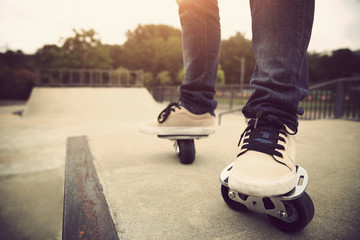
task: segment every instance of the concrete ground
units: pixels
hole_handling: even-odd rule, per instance
[[[163,106],[155,103],[145,89],[35,89],[27,106],[0,106],[0,239],[61,239],[65,153],[65,141],[68,136],[87,135],[95,166],[120,239],[230,239],[235,237],[239,239],[357,239],[360,233],[360,208],[357,203],[360,199],[360,123],[342,120],[301,121],[297,141],[297,162],[307,169],[310,177],[307,192],[313,200],[315,207],[314,220],[301,232],[291,235],[283,233],[274,228],[264,215],[253,213],[238,213],[228,208],[222,199],[220,192],[219,174],[226,165],[235,159],[237,152],[237,141],[245,126],[243,117],[238,113],[224,116],[216,134],[196,142],[196,159],[193,165],[180,165],[170,141],[139,133],[138,127],[144,120],[156,118]],[[21,109],[26,109],[23,118],[11,113]]]

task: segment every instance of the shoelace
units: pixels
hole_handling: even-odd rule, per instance
[[[175,108],[181,109],[181,108],[178,103],[173,102],[171,103],[159,114],[158,118],[158,122],[161,123],[165,122],[168,117],[171,113],[172,111],[175,112]]]
[[[242,134],[239,141],[238,146],[240,145],[242,138],[247,137],[244,141],[244,143],[241,149],[252,150],[268,154],[273,156],[277,156],[282,158],[284,156],[277,150],[284,150],[284,146],[278,144],[278,141],[286,142],[284,138],[280,136],[280,132],[285,135],[288,134],[293,135],[297,132],[291,133],[286,129],[285,124],[280,121],[275,121],[270,119],[265,116],[260,111],[255,119],[250,120],[247,127]],[[246,152],[247,151],[243,151],[237,155],[238,157]]]

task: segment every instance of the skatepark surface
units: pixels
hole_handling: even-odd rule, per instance
[[[315,208],[315,217],[304,230],[294,234],[286,234],[276,229],[265,215],[251,212],[239,213],[230,209],[221,198],[219,173],[236,158],[239,137],[245,127],[245,118],[239,113],[224,115],[216,133],[205,139],[195,141],[196,159],[192,165],[181,165],[170,141],[139,132],[139,124],[156,118],[165,105],[155,102],[147,90],[140,88],[35,88],[28,102],[23,105],[0,106],[0,239],[62,239],[62,228],[66,148],[67,137],[85,136],[93,158],[96,171],[119,239],[325,239],[358,239],[360,232],[360,208],[358,202],[360,198],[360,123],[346,120],[331,120],[301,121],[297,137],[297,163],[307,169],[309,176],[307,192],[313,200]],[[22,117],[14,114],[17,110],[24,110]]]

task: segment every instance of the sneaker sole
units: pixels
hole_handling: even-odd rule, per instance
[[[216,129],[216,127],[154,127],[140,126],[140,131],[144,133],[158,135],[207,135],[215,133]]]
[[[288,174],[282,177],[269,179],[256,179],[232,173],[230,170],[228,184],[230,188],[240,193],[253,196],[266,197],[276,196],[285,194],[292,190],[296,186],[297,182],[296,170],[295,169]]]

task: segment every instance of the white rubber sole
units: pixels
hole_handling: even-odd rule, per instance
[[[141,126],[140,127],[140,131],[147,134],[162,135],[207,135],[215,133],[216,129],[216,127],[163,127],[149,126],[143,125]]]
[[[297,184],[296,168],[287,175],[278,178],[262,179],[258,179],[250,178],[246,176],[239,174],[235,173],[230,170],[229,175],[228,184],[229,188],[234,190],[240,193],[253,196],[266,197],[276,196],[285,194],[292,190]]]

